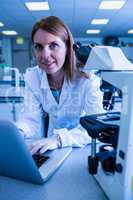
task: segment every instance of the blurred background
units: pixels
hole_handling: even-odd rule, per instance
[[[74,37],[75,42],[80,42],[84,47],[91,43],[95,43],[98,45],[106,45],[117,46],[121,48],[127,58],[133,63],[133,0],[95,0],[91,1],[87,0],[50,0],[46,1],[34,0],[0,0],[0,117],[5,117],[10,119],[17,120],[17,116],[21,106],[23,105],[24,95],[25,81],[24,79],[26,70],[31,67],[35,66],[36,62],[32,53],[30,36],[32,27],[35,22],[41,18],[46,16],[53,15],[60,17],[69,27]]]

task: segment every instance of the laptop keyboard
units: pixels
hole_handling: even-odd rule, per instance
[[[45,156],[44,154],[37,153],[33,155],[32,154],[33,159],[35,162],[38,168],[46,161],[49,159],[49,156]]]

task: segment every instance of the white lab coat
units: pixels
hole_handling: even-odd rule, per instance
[[[99,89],[100,83],[100,79],[93,74],[91,74],[90,79],[82,78],[77,77],[72,83],[68,83],[66,79],[64,81],[61,92],[59,104],[56,101],[50,89],[45,71],[41,70],[38,66],[33,68],[32,68],[27,72],[25,77],[26,81],[27,90],[25,100],[25,107],[20,115],[20,119],[16,124],[23,131],[26,136],[42,136],[43,134],[42,128],[43,124],[42,119],[45,114],[45,112],[49,114],[49,121],[48,136],[55,134],[59,134],[61,139],[62,145],[63,147],[68,146],[73,146],[80,147],[90,143],[90,138],[87,133],[85,129],[80,125],[79,121],[81,116],[103,112],[102,103],[102,94]]]

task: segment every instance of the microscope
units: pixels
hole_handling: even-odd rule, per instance
[[[121,111],[119,112],[108,111],[104,113],[92,115],[81,117],[80,122],[82,126],[86,129],[89,135],[92,139],[91,146],[91,155],[88,156],[88,165],[89,173],[93,175],[103,190],[110,200],[133,200],[133,138],[133,110],[132,106],[133,100],[133,64],[128,61],[124,55],[121,49],[117,47],[105,46],[94,46],[89,53],[87,61],[84,67],[85,71],[95,70],[100,72],[100,75],[102,79],[120,90],[122,100],[121,107]],[[98,144],[97,141],[101,141]]]

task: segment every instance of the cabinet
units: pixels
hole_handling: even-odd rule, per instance
[[[13,121],[17,121],[19,113],[20,113],[23,107],[24,99],[24,98],[21,94],[21,93],[19,94],[15,93],[15,88],[10,86],[10,87],[7,85],[0,85],[0,117],[1,119],[5,119]]]

